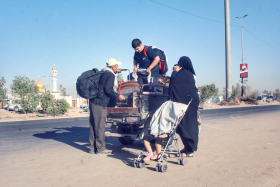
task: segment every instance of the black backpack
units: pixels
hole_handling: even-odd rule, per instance
[[[166,74],[167,70],[168,72],[168,67],[167,65],[168,59],[164,51],[159,48],[158,48],[155,46],[151,46],[153,50],[158,54],[160,58],[159,65],[159,74],[161,75]],[[150,46],[145,46],[144,49],[144,55],[149,58],[147,54],[147,50]]]
[[[76,89],[79,95],[83,98],[87,99],[91,99],[96,97],[98,93],[98,85],[100,77],[101,76],[103,72],[98,70],[99,69],[94,68],[94,69],[87,71],[81,74],[78,78],[76,82]]]

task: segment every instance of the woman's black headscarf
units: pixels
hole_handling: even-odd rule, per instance
[[[196,75],[192,65],[192,63],[189,57],[185,56],[184,56],[180,58],[178,62],[178,65],[184,69],[191,71],[194,75]]]

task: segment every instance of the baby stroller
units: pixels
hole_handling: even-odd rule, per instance
[[[187,109],[192,100],[191,96],[187,96],[190,97],[190,101],[187,105],[170,101],[165,102],[158,110],[154,113],[153,118],[151,121],[151,126],[153,122],[159,122],[157,121],[153,121],[153,120],[155,116],[162,108],[167,102],[171,102],[176,110],[179,109],[182,111],[179,114],[177,111],[177,113],[173,111],[169,112],[169,116],[166,116],[166,112],[163,118],[172,119],[169,117],[173,117],[174,120],[170,120],[173,122],[172,125],[171,131],[169,133],[168,139],[166,144],[162,147],[161,153],[161,157],[157,160],[156,171],[162,172],[166,172],[168,168],[166,163],[167,161],[167,153],[170,158],[170,155],[174,155],[178,157],[178,164],[183,166],[187,165],[188,161],[186,157],[185,157],[180,153],[180,149],[178,143],[178,139],[176,134],[176,130],[178,125],[181,121],[184,116]],[[145,147],[144,147],[141,152],[138,156],[134,161],[134,166],[137,168],[141,168],[145,167],[145,163],[143,159],[145,158],[145,156],[143,152],[145,151]]]

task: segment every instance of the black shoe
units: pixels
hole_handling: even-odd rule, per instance
[[[97,154],[111,154],[113,152],[111,150],[105,149],[105,150],[98,152],[95,153]]]
[[[185,153],[185,148],[180,151],[181,155],[183,153]]]
[[[188,157],[193,157],[193,152],[186,152],[185,148],[180,151],[180,152],[183,156]]]

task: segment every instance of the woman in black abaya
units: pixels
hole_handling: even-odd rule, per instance
[[[197,115],[198,107],[199,103],[198,90],[196,86],[194,77],[195,73],[190,58],[185,56],[184,56],[179,59],[178,65],[180,66],[180,70],[177,72],[174,71],[171,76],[170,81],[169,91],[169,95],[172,101],[182,103],[187,105],[190,99],[188,96],[189,94],[192,98],[192,101],[189,106],[185,114],[185,115],[180,123],[177,128],[177,132],[180,136],[183,142],[184,148],[181,152],[190,155],[197,150],[198,138],[198,128]]]

